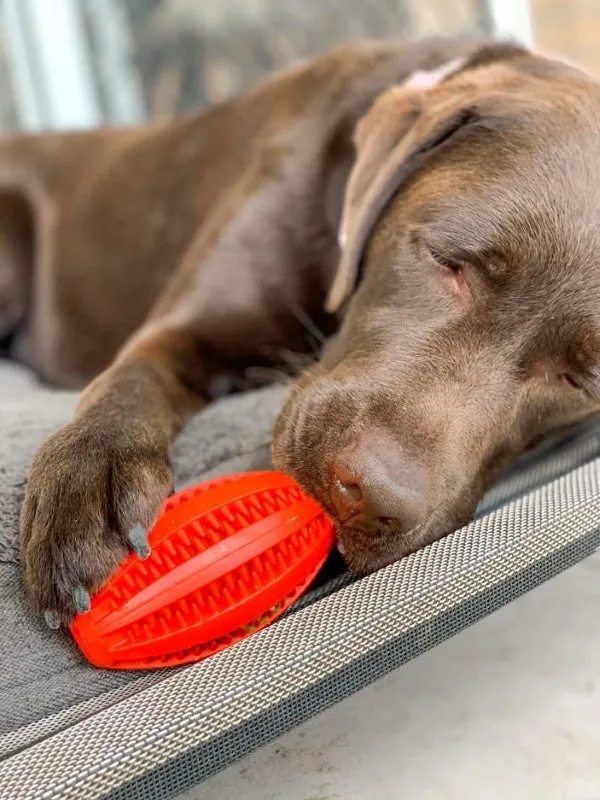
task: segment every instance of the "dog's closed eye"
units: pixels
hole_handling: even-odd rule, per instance
[[[434,248],[429,245],[425,246],[431,258],[440,266],[457,274],[461,271],[463,265],[462,264],[443,255]]]
[[[583,388],[579,382],[574,378],[570,375],[566,373],[562,373],[560,377],[563,382],[573,388],[577,390],[582,390]]]
[[[575,377],[571,374],[567,373],[562,373],[560,376],[561,381],[572,389],[577,391],[588,398],[597,401],[599,394],[598,388],[592,380],[587,380],[583,378]]]

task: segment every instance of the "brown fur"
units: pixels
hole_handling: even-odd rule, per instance
[[[168,456],[172,440],[190,414],[221,393],[246,387],[248,370],[272,363],[274,352],[307,350],[306,327],[332,334],[343,320],[320,362],[300,377],[277,424],[273,452],[276,465],[298,478],[338,519],[340,545],[351,568],[368,571],[444,534],[467,519],[492,476],[541,432],[596,411],[595,364],[600,362],[597,298],[600,282],[597,258],[600,90],[579,72],[508,47],[470,48],[439,39],[418,44],[364,43],[347,46],[265,82],[236,101],[176,122],[139,129],[9,139],[0,148],[0,208],[9,236],[0,227],[0,244],[10,305],[11,353],[54,384],[87,387],[73,421],[46,442],[33,462],[22,514],[21,547],[26,586],[33,605],[65,621],[106,578],[128,549],[132,532],[150,526],[171,484]],[[436,67],[461,54],[467,65],[427,94],[400,87],[411,71]],[[349,239],[340,260],[336,234],[343,208]]]

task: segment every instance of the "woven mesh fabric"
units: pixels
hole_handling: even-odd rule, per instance
[[[7,737],[11,754],[0,766],[0,784],[3,798],[141,798],[164,798],[181,791],[422,652],[594,551],[600,543],[600,459],[588,460],[600,451],[597,423],[576,435],[570,432],[547,445],[543,460],[530,457],[485,500],[496,509],[477,518],[472,524],[396,564],[352,584],[321,587],[307,604],[247,641],[187,669],[148,676],[112,692]],[[567,474],[497,508],[502,496],[513,496],[566,469]],[[573,470],[578,459],[589,462]]]

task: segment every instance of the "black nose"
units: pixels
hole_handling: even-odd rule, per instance
[[[424,468],[386,433],[374,432],[363,435],[359,441],[336,455],[332,470],[331,500],[340,522],[345,523],[351,520],[353,524],[369,528],[376,528],[382,521],[391,522],[403,530],[409,530],[422,522],[426,508],[427,477]]]

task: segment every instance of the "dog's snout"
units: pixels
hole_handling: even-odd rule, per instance
[[[383,521],[392,521],[406,531],[421,521],[426,505],[426,475],[422,466],[399,445],[383,433],[374,433],[362,436],[359,442],[345,449],[338,454],[332,466],[331,501],[341,524],[351,521],[368,528],[376,528]]]

